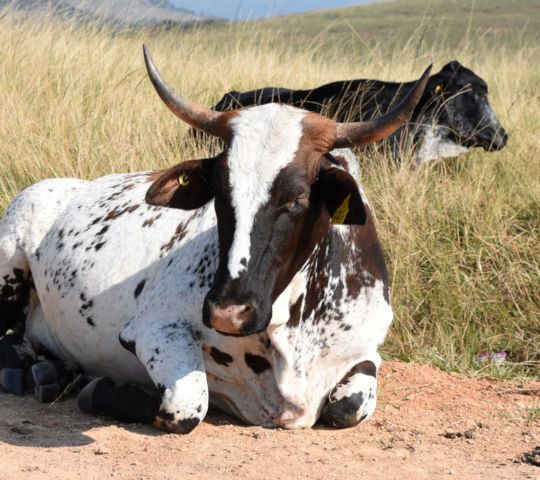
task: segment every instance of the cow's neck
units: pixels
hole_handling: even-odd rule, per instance
[[[330,358],[329,341],[333,329],[339,329],[338,325],[332,323],[329,306],[335,294],[345,294],[346,287],[338,280],[342,273],[339,257],[339,248],[350,229],[346,227],[330,227],[307,261],[273,305],[273,319],[267,330],[275,351],[274,360],[274,369],[277,385],[282,399],[277,424],[300,427],[312,423],[322,405],[313,405],[314,400],[318,402],[331,389],[338,369],[344,376],[354,359],[341,356]],[[332,375],[325,374],[325,370],[331,366]]]

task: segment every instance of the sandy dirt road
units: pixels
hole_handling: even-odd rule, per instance
[[[147,426],[118,424],[103,417],[86,415],[78,411],[73,398],[50,406],[38,404],[33,398],[0,394],[0,479],[162,479],[356,479],[360,478],[387,479],[540,479],[540,429],[540,382],[523,384],[469,379],[415,364],[386,362],[381,369],[378,409],[368,422],[348,430],[335,430],[319,426],[311,430],[294,431],[246,426],[223,414],[212,412],[203,423],[187,436],[166,434]]]

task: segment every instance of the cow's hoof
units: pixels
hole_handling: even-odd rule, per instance
[[[82,389],[77,398],[77,404],[80,410],[85,413],[96,413],[100,411],[99,402],[100,397],[104,395],[104,393],[114,389],[115,385],[112,379],[108,377],[101,377],[95,379],[90,382]]]
[[[20,368],[3,368],[0,372],[0,386],[6,391],[20,396],[24,395],[25,390],[24,373],[24,369]]]
[[[32,374],[31,369],[27,369],[25,372],[25,378],[24,380],[26,393],[30,394],[34,394],[36,385],[35,381]]]
[[[335,428],[349,428],[358,424],[365,420],[368,416],[368,414],[363,412],[359,407],[359,403],[357,398],[346,397],[334,403],[328,403],[322,411],[321,418],[328,426]],[[360,400],[362,394],[360,392]]]
[[[10,333],[0,338],[0,370],[4,368],[24,368],[24,358],[17,353],[16,347],[17,347],[23,344],[23,338],[21,334],[17,333]]]
[[[58,384],[54,383],[43,385],[37,385],[35,388],[34,395],[37,400],[41,403],[51,403],[59,397],[61,393],[61,388]]]
[[[169,421],[162,418],[158,416],[154,420],[153,425],[158,428],[168,433],[185,434],[189,433],[200,423],[201,419],[195,418],[189,418],[182,420],[174,422]]]
[[[54,382],[58,376],[56,368],[52,362],[45,361],[34,364],[31,368],[32,374],[36,385],[45,385]]]

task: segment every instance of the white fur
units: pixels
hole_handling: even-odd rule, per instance
[[[417,161],[421,163],[441,158],[454,157],[466,152],[469,151],[469,148],[454,142],[444,137],[444,133],[445,127],[437,126],[426,126],[421,145],[417,153]]]
[[[237,278],[242,270],[246,269],[250,259],[251,233],[255,217],[260,207],[268,201],[272,184],[279,172],[293,160],[302,136],[302,121],[306,112],[288,106],[273,104],[268,104],[255,108],[243,110],[230,121],[234,134],[228,157],[229,174],[232,193],[232,203],[235,213],[236,226],[233,242],[229,252],[229,260],[228,267],[231,278]]]
[[[495,112],[487,100],[486,102],[485,100],[484,105],[483,119],[487,118],[489,125],[495,128],[499,127],[501,127],[500,123],[495,113]]]

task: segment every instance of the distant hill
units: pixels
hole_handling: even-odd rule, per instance
[[[458,49],[455,56],[466,39],[474,40],[483,39],[492,44],[519,47],[530,41],[535,46],[540,40],[540,6],[538,0],[442,0],[397,0],[375,1],[366,4],[259,19],[243,23],[241,33],[245,39],[258,35],[263,31],[296,49],[317,48],[317,55],[322,55],[326,52],[333,56],[337,46],[345,51],[367,52],[375,58],[401,51],[406,44],[420,51],[423,47],[440,49],[444,47]],[[225,23],[212,25],[208,33],[217,42],[226,42],[231,37],[229,24]],[[494,60],[498,54],[494,51]]]
[[[10,5],[15,9],[33,13],[51,12],[62,17],[101,20],[129,25],[176,24],[199,22],[206,19],[188,10],[176,7],[167,0],[24,0],[12,1],[0,0],[0,6]]]

